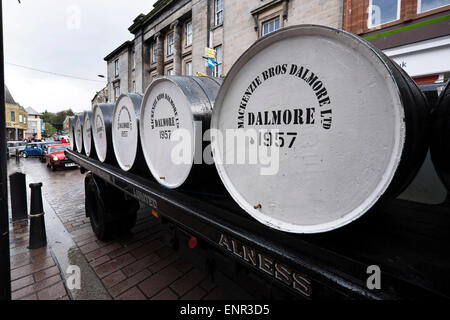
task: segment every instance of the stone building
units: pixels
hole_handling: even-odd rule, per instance
[[[343,16],[343,0],[159,0],[148,14],[141,14],[135,18],[129,30],[134,36],[133,40],[127,41],[106,56],[108,80],[108,98],[112,103],[123,92],[138,92],[143,93],[152,80],[159,75],[194,75],[198,73],[220,77],[225,75],[241,54],[261,36],[287,26],[308,23],[319,24],[342,28]],[[215,48],[217,66],[213,68],[207,66],[205,55],[206,48]]]
[[[8,141],[16,140],[20,141],[24,139],[24,132],[28,127],[28,116],[26,111],[23,107],[16,103],[11,94],[7,86],[5,86],[5,100],[6,104],[5,108],[6,116],[6,136]]]
[[[449,61],[450,53],[450,0],[344,0],[344,15],[343,28],[368,40],[400,65],[418,83],[424,84],[429,83],[442,82],[450,77],[450,65]]]
[[[38,139],[42,139],[42,133],[44,130],[44,125],[43,121],[40,117],[41,114],[29,106],[26,110],[28,114],[28,128],[25,132],[25,138],[27,139],[31,139],[35,138]]]
[[[94,95],[94,97],[91,102],[93,107],[95,104],[102,103],[107,103],[108,101],[108,86],[106,86],[106,87],[99,91]]]

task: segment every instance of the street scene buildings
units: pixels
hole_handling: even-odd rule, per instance
[[[161,75],[208,75],[218,77],[224,77],[234,63],[245,50],[259,38],[280,28],[292,25],[310,23],[321,24],[341,29],[343,21],[343,0],[311,1],[291,0],[253,0],[235,1],[213,0],[187,1],[159,0],[154,4],[154,8],[151,12],[137,16],[128,29],[135,38],[125,42],[106,56],[108,80],[108,101],[115,101],[121,93],[132,92],[143,93],[154,78]],[[215,66],[207,66],[206,48],[214,49],[215,53]]]
[[[6,120],[7,140],[14,140],[18,141],[24,139],[24,133],[28,128],[28,118],[27,111],[23,107],[16,103],[13,97],[7,87],[5,85],[6,106],[5,110],[6,116]]]
[[[419,83],[431,83],[447,79],[450,72],[446,57],[450,56],[450,38],[445,18],[450,12],[450,3],[446,0],[431,1],[423,0],[399,0],[391,1],[313,0],[309,1],[293,0],[253,0],[229,1],[219,0],[181,1],[158,0],[151,12],[137,16],[128,29],[135,39],[127,41],[107,55],[104,59],[107,63],[108,101],[115,101],[121,93],[132,92],[143,93],[154,78],[161,75],[200,75],[204,74],[217,77],[224,77],[241,54],[258,39],[267,34],[281,28],[299,24],[319,24],[346,30],[365,38],[392,58],[400,65]],[[215,51],[215,65],[209,66],[206,54],[207,47]]]

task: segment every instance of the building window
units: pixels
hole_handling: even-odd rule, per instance
[[[137,68],[136,67],[136,53],[137,52],[133,51],[132,60],[133,69]]]
[[[167,55],[169,55],[173,54],[174,46],[174,34],[173,32],[169,34],[167,38],[168,44],[167,51]]]
[[[11,121],[15,121],[15,112],[13,111],[12,110],[10,115],[11,117]]]
[[[174,70],[172,69],[168,69],[167,74],[167,75],[172,76],[170,75],[174,75]]]
[[[400,19],[400,10],[401,0],[395,0],[397,1],[389,0],[369,0],[368,28],[374,27],[394,21]]]
[[[186,23],[186,46],[190,46],[192,43],[192,21]]]
[[[223,0],[215,0],[215,25],[219,25],[223,23]]]
[[[137,82],[133,81],[133,92],[136,93],[136,83]]]
[[[19,123],[22,123],[23,119],[23,117],[20,113],[19,115]]]
[[[187,63],[186,61],[185,68],[185,75],[190,76],[192,76],[192,61],[188,61]]]
[[[214,48],[216,51],[216,65],[214,75],[215,77],[219,77],[222,76],[223,58],[223,49],[222,45],[221,45]]]
[[[270,20],[263,23],[262,24],[261,36],[263,36],[275,31],[279,29],[280,27],[280,21],[279,17]]]
[[[120,86],[118,85],[114,87],[114,100],[117,100],[120,95]]]
[[[115,75],[116,77],[119,76],[119,60],[117,60],[113,63],[115,63]]]
[[[157,43],[155,42],[153,42],[152,47],[152,63],[156,63],[157,55]]]
[[[425,12],[438,8],[443,7],[447,5],[450,5],[450,0],[418,0],[417,9],[417,13],[421,13]]]
[[[27,122],[27,118],[25,115],[23,119],[24,120],[24,124],[28,123]]]

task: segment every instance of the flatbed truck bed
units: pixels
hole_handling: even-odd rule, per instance
[[[171,228],[179,230],[178,234],[183,234],[198,239],[200,250],[206,248],[203,252],[209,256],[207,260],[225,261],[224,267],[232,270],[234,278],[249,287],[253,278],[275,292],[283,292],[284,297],[314,299],[423,299],[450,299],[450,207],[444,204],[433,206],[398,200],[377,206],[360,219],[341,229],[321,234],[292,234],[271,229],[256,221],[239,208],[227,194],[221,197],[176,190],[169,190],[141,176],[123,171],[117,167],[85,156],[67,149],[66,156],[79,165],[82,172],[91,172],[94,176],[153,209]],[[373,280],[379,270],[379,282]],[[381,288],[374,288],[372,283],[378,283]]]

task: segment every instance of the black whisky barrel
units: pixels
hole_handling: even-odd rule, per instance
[[[70,148],[71,150],[75,150],[75,118],[76,117],[73,116],[69,117],[69,138]]]
[[[84,117],[84,113],[80,113],[76,115],[75,116],[75,125],[74,129],[75,137],[75,143],[76,151],[80,153],[84,153],[83,142],[83,133]]]
[[[93,131],[94,143],[98,159],[102,162],[112,163],[116,163],[112,142],[112,134],[111,130],[112,126],[112,121],[114,106],[114,104],[106,103],[95,104],[93,110]]]
[[[394,198],[411,182],[424,160],[428,146],[429,109],[419,88],[403,70],[380,51],[364,40],[348,32],[323,26],[304,25],[284,28],[260,39],[245,52],[232,67],[220,88],[211,120],[212,147],[215,164],[225,186],[233,198],[246,212],[265,225],[284,231],[296,233],[313,233],[329,231],[343,226],[362,216],[380,201]]]
[[[143,173],[148,173],[147,167],[142,150],[139,133],[139,123],[142,100],[142,95],[133,93],[123,94],[117,99],[113,113],[112,138],[115,156],[118,163],[122,170],[127,171],[131,171]]]
[[[209,129],[212,110],[214,105],[214,101],[220,86],[221,80],[208,77],[167,76],[159,78],[151,83],[146,91],[142,102],[140,128],[141,143],[146,162],[153,176],[159,183],[168,188],[177,188],[183,185],[186,188],[199,187],[206,180],[215,181],[207,172],[211,172],[216,175],[211,156],[208,160],[203,159],[203,152],[204,148],[203,135]],[[217,178],[217,185],[221,185],[221,181]]]
[[[97,158],[96,153],[92,131],[93,125],[93,115],[92,111],[89,110],[84,112],[83,138],[83,141],[84,151],[87,156],[93,158]]]
[[[448,191],[450,190],[450,82],[449,80],[440,94],[433,113],[433,118],[432,135],[430,145],[430,149],[432,160],[438,174],[438,175]]]
[[[434,108],[435,107],[438,100],[439,94],[443,88],[444,84],[442,83],[437,83],[433,84],[422,84],[418,85],[418,86],[421,91],[425,96],[427,98],[428,104],[430,108]]]

